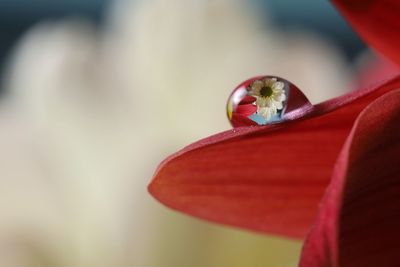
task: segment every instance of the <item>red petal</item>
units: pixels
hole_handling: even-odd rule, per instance
[[[299,120],[261,127],[248,127],[238,128],[204,139],[189,146],[165,160],[159,167],[149,187],[150,194],[169,207],[201,218],[217,222],[246,228],[258,231],[285,235],[295,237],[304,237],[315,217],[320,199],[329,181],[336,158],[358,114],[372,101],[393,88],[400,86],[400,75],[394,79],[374,88],[349,94],[317,105],[311,113],[305,113],[309,120]],[[329,111],[332,112],[317,117]]]
[[[252,96],[246,96],[240,101],[239,105],[251,104],[252,103],[256,101],[256,98]]]
[[[253,125],[257,125],[257,123],[246,116],[244,116],[235,112],[233,112],[231,121],[232,125],[235,125],[235,127],[239,127]]]
[[[353,27],[360,35],[363,38],[376,49],[395,62],[400,64],[400,34],[400,22],[399,18],[400,10],[400,0],[395,0],[334,0],[332,1],[339,10]]]
[[[245,104],[241,105],[238,105],[236,109],[236,112],[233,112],[239,114],[243,116],[250,116],[255,113],[257,109],[255,105],[251,104]]]
[[[305,244],[300,266],[309,267],[341,266],[362,267],[376,266],[395,267],[400,266],[399,242],[400,238],[400,143],[400,89],[386,94],[375,101],[362,112],[357,120],[337,162],[333,178],[323,202],[317,222]]]

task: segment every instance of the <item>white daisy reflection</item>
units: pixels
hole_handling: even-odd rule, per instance
[[[283,110],[283,103],[286,99],[286,94],[284,88],[285,84],[281,81],[277,81],[277,78],[265,78],[261,80],[256,80],[250,85],[249,95],[256,97],[255,103],[257,107],[257,114],[263,117],[267,121],[271,120],[276,114],[277,116],[278,110]]]

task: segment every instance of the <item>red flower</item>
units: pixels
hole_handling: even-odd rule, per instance
[[[161,163],[149,187],[150,193],[161,202],[172,208],[203,219],[263,232],[305,239],[300,265],[306,267],[353,266],[400,266],[400,88],[400,74],[391,79],[382,81],[370,88],[354,92],[310,107],[307,103],[299,108],[297,116],[282,123],[260,127],[241,127],[206,138],[186,147]],[[396,0],[367,1],[335,0],[334,2],[358,32],[378,50],[400,64],[400,21],[398,17],[400,10],[400,2]]]

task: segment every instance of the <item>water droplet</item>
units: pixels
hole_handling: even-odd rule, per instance
[[[296,117],[296,112],[292,112],[303,107],[312,107],[309,101],[299,89],[295,85],[288,81],[279,77],[273,76],[261,76],[247,80],[241,84],[233,91],[228,100],[227,107],[227,115],[233,127],[249,126],[254,125],[265,125],[279,122]],[[295,114],[295,116],[285,116],[290,113]]]

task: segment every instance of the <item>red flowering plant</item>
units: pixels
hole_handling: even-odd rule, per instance
[[[282,122],[260,126],[242,126],[201,140],[170,156],[160,164],[149,187],[150,194],[169,207],[206,220],[249,229],[260,232],[305,239],[299,266],[309,267],[400,266],[400,74],[389,79],[381,81],[366,89],[359,90],[312,106],[297,88],[292,89],[288,104],[289,111],[284,114]],[[400,64],[400,0],[334,0],[333,2],[354,28],[368,43],[396,63]],[[257,97],[250,97],[241,102],[238,114],[231,114],[235,126],[245,125],[249,114],[253,113],[255,108],[249,104],[255,101]]]

